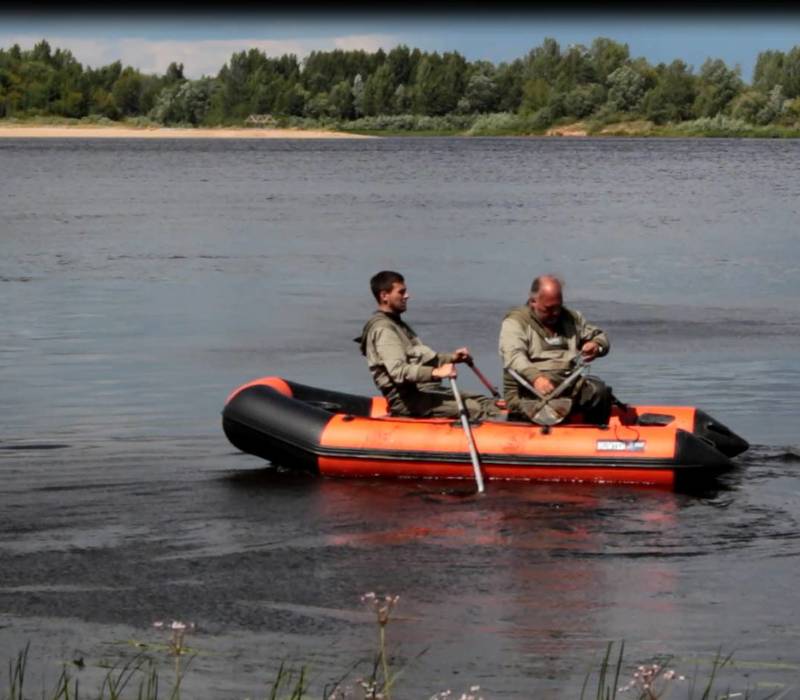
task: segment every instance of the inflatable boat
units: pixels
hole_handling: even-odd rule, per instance
[[[336,477],[361,477],[474,479],[466,432],[458,420],[391,417],[385,399],[325,390],[274,377],[263,377],[239,387],[228,397],[222,413],[223,430],[231,443],[240,450],[287,468]],[[750,447],[747,442],[702,410],[682,406],[616,406],[607,426],[563,423],[549,427],[501,419],[470,424],[485,480],[555,481],[653,485],[677,487],[706,482],[735,467],[730,459]]]

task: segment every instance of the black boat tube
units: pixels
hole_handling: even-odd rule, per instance
[[[734,457],[749,449],[749,443],[732,431],[726,426],[702,410],[696,408],[695,415],[694,434],[698,437],[709,441],[721,452],[728,457]]]
[[[223,409],[223,429],[230,442],[239,449],[275,463],[318,474],[318,461],[317,454],[323,430],[333,417],[333,413],[317,406],[285,395],[270,386],[256,385],[245,388],[233,396]],[[299,386],[291,383],[292,390]]]

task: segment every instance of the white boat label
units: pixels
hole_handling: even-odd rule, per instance
[[[644,451],[647,442],[643,440],[598,440],[596,444],[597,451],[626,451],[637,452]]]

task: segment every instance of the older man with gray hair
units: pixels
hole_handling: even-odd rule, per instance
[[[499,337],[499,350],[503,366],[503,389],[509,412],[509,419],[533,419],[543,402],[515,379],[508,369],[517,373],[538,392],[546,397],[570,374],[573,363],[580,355],[585,363],[609,353],[610,343],[605,332],[586,321],[582,314],[563,305],[563,283],[556,276],[544,275],[533,279],[527,304],[512,309],[504,316]],[[613,398],[610,388],[594,376],[587,376],[579,379],[565,395],[572,399],[571,416],[593,424],[608,424]]]

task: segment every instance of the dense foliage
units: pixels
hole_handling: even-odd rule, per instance
[[[595,39],[589,48],[577,44],[564,49],[551,37],[512,63],[470,62],[457,52],[430,53],[400,45],[389,51],[315,51],[300,62],[294,54],[273,58],[256,49],[233,54],[216,76],[190,80],[184,77],[182,64],[172,63],[163,76],[146,74],[117,62],[98,68],[83,67],[68,50],[54,49],[44,39],[27,51],[16,45],[0,51],[0,118],[46,117],[127,119],[138,117],[169,125],[240,125],[246,123],[274,124],[291,118],[356,129],[413,130],[467,130],[477,133],[544,129],[551,125],[587,118],[602,123],[642,119],[658,124],[705,123],[698,120],[727,119],[729,124],[792,126],[800,122],[800,45],[787,52],[768,50],[759,54],[750,86],[742,80],[738,66],[732,70],[720,59],[707,59],[696,73],[680,59],[652,66],[644,58],[630,58],[628,46],[603,37]]]

